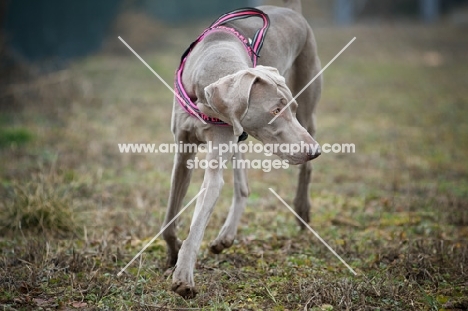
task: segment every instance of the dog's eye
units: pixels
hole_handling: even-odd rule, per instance
[[[273,110],[272,113],[272,114],[276,116],[277,115],[281,112],[281,109],[279,108],[277,108]]]

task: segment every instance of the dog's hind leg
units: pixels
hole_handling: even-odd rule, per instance
[[[166,215],[165,214],[164,226],[174,218],[180,210],[182,202],[186,194],[191,179],[192,169],[187,168],[187,161],[194,158],[195,153],[189,153],[178,152],[175,155],[171,181],[171,186],[170,193]],[[182,243],[177,237],[176,232],[176,221],[174,221],[162,234],[167,246],[167,266],[171,267],[175,265],[177,261],[179,251]]]
[[[299,172],[297,188],[295,198],[293,202],[296,213],[308,224],[310,220],[310,213],[311,205],[309,197],[309,184],[310,184],[313,167],[311,161],[307,162],[299,166]],[[308,118],[299,117],[300,114],[298,112],[298,120],[307,130],[314,138],[315,133],[314,116],[313,114]],[[299,225],[301,229],[305,229],[304,225],[301,221],[297,220]]]
[[[321,69],[320,61],[317,55],[315,40],[311,29],[309,29],[309,38],[301,53],[297,58],[294,65],[293,86],[293,91],[297,93],[315,77]],[[322,84],[322,77],[320,76],[307,88],[303,92],[297,99],[298,105],[297,114],[297,118],[299,122],[309,133],[314,138],[316,129],[315,118],[315,109],[321,96]],[[309,187],[312,171],[312,165],[310,161],[301,165],[299,174],[297,190],[295,198],[293,202],[295,210],[298,214],[305,222],[309,222],[310,218],[310,209],[311,205],[309,197]],[[303,230],[305,227],[303,223],[299,221],[298,222]]]
[[[299,175],[296,194],[293,202],[295,210],[300,217],[307,223],[310,221],[310,211],[311,205],[309,197],[309,188],[312,172],[312,163],[309,161],[299,166]],[[299,105],[297,115],[298,120],[303,127],[314,137],[315,133],[315,123],[314,125],[315,117],[314,112],[306,111],[309,109],[304,109],[304,112],[301,111],[301,99],[318,100],[317,97],[310,96],[314,89],[312,87],[310,90],[306,90],[298,99]],[[298,223],[302,229],[306,229],[304,225],[299,219]],[[321,81],[314,81],[319,83]]]
[[[242,214],[245,208],[249,192],[247,180],[246,169],[242,167],[243,159],[243,154],[239,152],[234,154],[233,161],[234,185],[234,193],[232,203],[226,220],[218,236],[210,245],[210,251],[216,254],[221,252],[226,248],[228,248],[232,245],[237,232],[237,228]]]

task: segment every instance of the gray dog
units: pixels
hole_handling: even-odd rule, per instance
[[[176,79],[176,96],[174,104],[171,129],[177,142],[200,144],[210,142],[214,146],[222,144],[237,143],[249,134],[265,144],[297,144],[301,142],[310,146],[319,146],[313,137],[315,132],[314,115],[316,106],[321,94],[321,79],[317,80],[283,111],[286,106],[293,98],[321,69],[313,32],[301,13],[301,0],[285,0],[286,7],[262,6],[256,9],[251,8],[231,12],[224,15],[195,41],[184,55]],[[162,234],[168,246],[168,264],[175,267],[173,275],[172,290],[186,298],[193,298],[196,294],[193,272],[205,229],[224,183],[222,168],[206,168],[202,188],[207,189],[198,197],[188,237],[183,243],[176,237],[176,227],[173,222]],[[241,215],[245,207],[249,192],[245,170],[234,167],[234,197],[226,220],[218,236],[210,245],[212,253],[219,253],[233,244]],[[294,202],[295,210],[308,223],[310,206],[308,190],[312,168],[309,161],[321,154],[316,147],[294,153],[275,152],[281,159],[300,165],[299,182]],[[178,213],[190,182],[192,170],[187,167],[187,161],[193,160],[196,154],[189,152],[178,152],[175,156],[168,207],[165,224],[169,223]],[[221,154],[214,148],[206,156],[206,160],[230,160],[233,156],[242,160],[242,153],[237,152]],[[276,116],[276,121],[268,124]]]

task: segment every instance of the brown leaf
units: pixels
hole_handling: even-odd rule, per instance
[[[87,303],[85,302],[74,302],[70,304],[75,308],[83,308],[87,307]]]
[[[351,219],[346,218],[338,216],[331,220],[331,222],[332,224],[338,226],[346,226],[355,227],[359,227],[360,225],[359,223]]]
[[[34,298],[33,301],[37,306],[41,307],[45,307],[50,305],[52,301],[50,299]]]

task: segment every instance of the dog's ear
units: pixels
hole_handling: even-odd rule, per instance
[[[247,112],[248,108],[251,91],[253,85],[258,78],[256,75],[249,70],[242,70],[234,74],[226,76],[213,83],[206,87],[204,91],[205,93],[206,103],[200,107],[201,111],[209,115],[215,113],[216,117],[232,125],[233,127],[234,135],[239,136],[243,133],[243,128],[240,122]],[[212,110],[212,112],[208,111],[206,110]]]
[[[280,74],[277,68],[268,66],[259,65],[255,67],[255,70],[260,71],[266,73],[270,73],[270,75],[273,75],[278,77],[284,81],[284,79]]]
[[[287,96],[285,97],[289,99],[294,97],[293,96],[291,92],[286,83],[285,79],[279,72],[276,68],[267,66],[258,65],[255,69],[256,75],[263,79],[267,81],[273,81],[276,85],[278,91],[282,93],[282,96]]]

